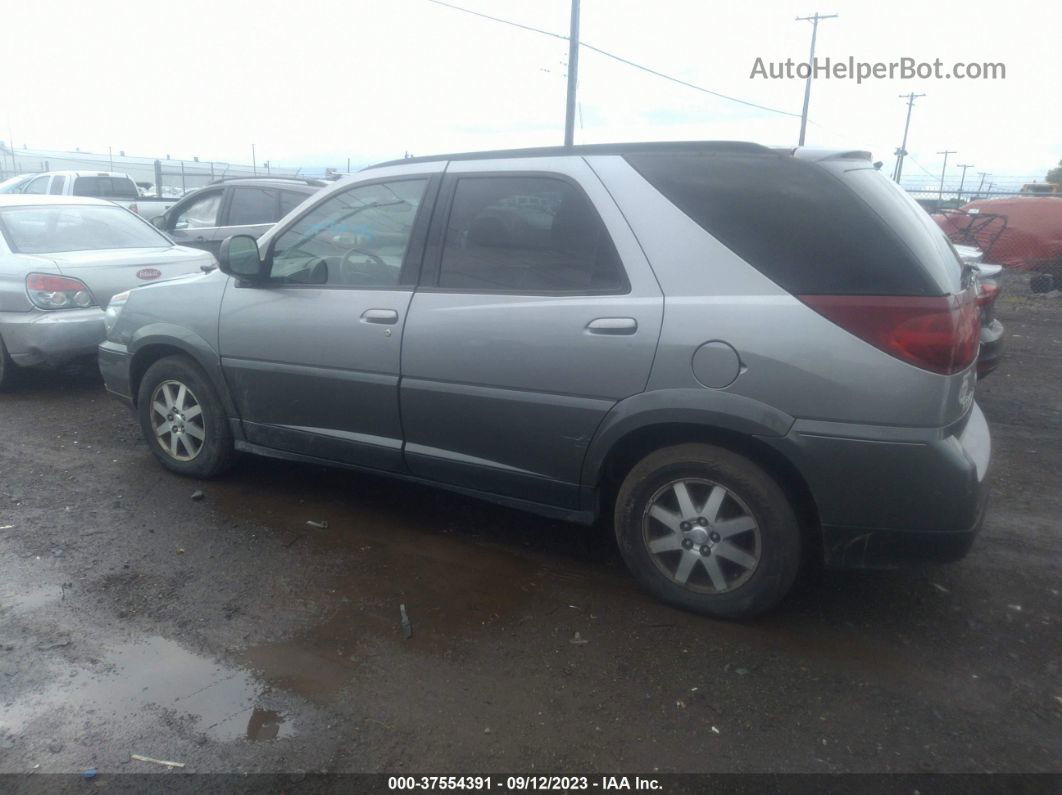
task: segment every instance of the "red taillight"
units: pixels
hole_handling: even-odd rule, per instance
[[[83,308],[95,305],[94,299],[86,284],[78,279],[50,274],[31,273],[27,275],[25,281],[28,295],[33,304],[43,309],[60,309]]]
[[[951,374],[967,368],[977,355],[980,337],[980,315],[971,290],[961,294],[941,297],[801,295],[800,299],[810,307],[841,327],[887,353],[916,366],[942,374]]]
[[[1000,289],[996,282],[989,280],[983,280],[978,283],[978,290],[977,303],[978,307],[984,308],[992,305],[999,295]]]
[[[29,274],[26,278],[27,288],[34,291],[45,291],[49,292],[64,291],[74,291],[86,289],[84,283],[77,279],[62,276],[45,274]]]

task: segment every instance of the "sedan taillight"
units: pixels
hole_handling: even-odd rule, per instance
[[[80,280],[70,277],[47,274],[31,273],[25,278],[27,293],[32,303],[39,308],[48,310],[86,308],[95,305],[95,301],[87,285]]]

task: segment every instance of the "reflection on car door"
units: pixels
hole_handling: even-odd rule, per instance
[[[431,180],[425,176],[359,185],[332,195],[293,222],[272,240],[273,265],[269,284],[253,287],[231,282],[225,293],[221,315],[220,342],[223,369],[240,413],[247,440],[253,444],[320,458],[389,470],[400,470],[402,462],[398,393],[399,359],[403,325],[422,255],[427,220],[425,195]]]
[[[474,164],[451,163],[440,196],[453,196],[432,223],[426,272],[411,304],[403,341],[401,403],[407,465],[414,474],[437,481],[539,502],[578,507],[580,471],[585,451],[599,423],[617,401],[642,391],[649,375],[662,318],[663,296],[629,227],[596,176],[583,161],[539,160],[507,163],[556,173],[474,174]]]
[[[199,193],[186,204],[175,206],[175,212],[167,225],[169,234],[178,244],[207,250],[216,255],[219,251],[223,233],[219,226],[219,220],[225,192],[223,187]]]

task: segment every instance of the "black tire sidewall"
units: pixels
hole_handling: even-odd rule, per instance
[[[233,440],[226,413],[209,378],[196,363],[184,356],[172,356],[161,359],[150,366],[142,378],[138,391],[137,412],[143,435],[149,448],[162,465],[175,473],[191,477],[210,477],[228,468],[233,458]],[[159,444],[151,421],[151,396],[158,384],[171,379],[185,384],[193,393],[201,406],[206,436],[202,450],[192,461],[179,461],[171,457]]]
[[[784,492],[764,470],[745,457],[724,449],[704,444],[687,444],[659,450],[647,456],[630,471],[618,493],[614,517],[617,542],[624,561],[641,584],[663,601],[696,612],[723,618],[742,618],[754,616],[774,606],[790,589],[799,569],[801,558],[801,537],[798,519]],[[761,539],[761,559],[751,577],[734,591],[717,594],[700,593],[686,589],[671,580],[658,569],[643,539],[641,520],[649,500],[664,484],[681,478],[704,478],[724,486],[744,502],[757,521]]]
[[[0,391],[4,391],[10,387],[15,383],[17,376],[17,366],[10,357],[2,338],[0,338]]]

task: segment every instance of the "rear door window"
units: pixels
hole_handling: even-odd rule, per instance
[[[269,224],[275,223],[278,218],[278,190],[270,188],[248,187],[234,187],[233,195],[229,208],[227,226],[239,226]]]
[[[588,198],[576,187],[563,179],[535,176],[477,176],[458,179],[447,224],[438,287],[460,290],[542,293],[547,292],[608,293],[627,292],[628,283],[615,248],[604,225]]]
[[[760,272],[793,294],[882,295],[939,295],[951,291],[952,279],[938,277],[951,266],[956,281],[962,273],[952,254],[950,263],[940,261],[941,252],[930,236],[930,231],[916,224],[903,202],[870,180],[887,179],[863,160],[837,160],[827,168],[786,155],[770,154],[740,155],[662,152],[629,154],[625,158],[643,177],[689,217]],[[925,211],[918,210],[928,223],[932,223]]]
[[[53,195],[62,195],[65,186],[66,176],[62,175],[56,175],[53,179],[49,191],[49,193]]]

